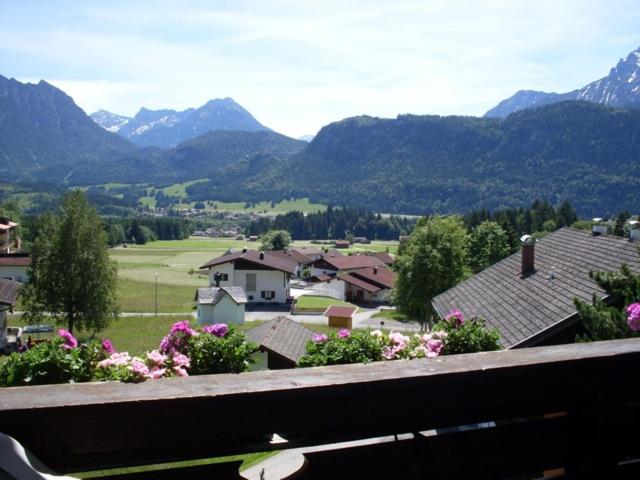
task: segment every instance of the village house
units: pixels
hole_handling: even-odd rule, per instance
[[[269,250],[268,253],[270,254],[296,263],[297,267],[294,276],[300,278],[302,275],[305,267],[310,267],[313,261],[308,256],[301,253],[295,249],[288,249],[286,250]]]
[[[350,244],[351,243],[347,240],[336,240],[334,244],[336,249],[345,249],[349,248]]]
[[[280,316],[245,332],[247,339],[259,345],[259,351],[254,356],[255,363],[251,366],[251,370],[262,370],[267,369],[274,370],[279,369],[294,368],[300,359],[306,352],[306,344],[313,339],[314,332],[284,316]]]
[[[353,302],[375,304],[387,303],[395,282],[395,273],[383,265],[366,267],[335,275],[320,275],[312,278],[314,283],[310,288],[321,294],[328,295],[338,299]]]
[[[362,254],[353,254],[351,255],[331,256],[327,255],[323,255],[318,259],[313,262],[312,267],[311,274],[316,276],[323,275],[336,275],[339,273],[344,273],[363,268],[378,266],[385,266],[384,262],[372,255]]]
[[[221,273],[217,277],[214,273],[214,279],[217,279],[216,286],[205,288],[199,288],[196,293],[195,300],[197,303],[197,321],[201,324],[212,324],[216,323],[237,324],[244,324],[245,318],[245,305],[247,302],[246,294],[242,287],[230,286],[224,287],[220,286],[220,281]]]
[[[11,311],[15,305],[22,286],[22,284],[11,280],[0,278],[0,353],[5,351],[7,340],[7,313]]]
[[[245,248],[238,252],[229,253],[213,259],[199,268],[209,270],[209,286],[216,286],[215,274],[219,272],[220,276],[219,286],[224,287],[243,287],[248,303],[270,303],[283,304],[287,302],[290,296],[289,285],[291,276],[295,275],[298,266],[294,261],[273,255],[268,252],[259,252]]]
[[[17,281],[23,283],[27,283],[28,279],[28,269],[31,264],[31,259],[29,253],[20,252],[21,248],[21,240],[19,236],[15,235],[16,228],[18,224],[3,216],[0,220],[0,278]]]
[[[575,342],[575,335],[583,331],[574,303],[574,297],[590,303],[593,294],[606,301],[613,300],[588,276],[591,271],[617,272],[624,263],[635,273],[640,273],[639,241],[632,240],[637,234],[632,233],[632,238],[624,238],[603,234],[597,226],[592,232],[565,227],[535,242],[530,236],[523,236],[522,251],[500,261],[434,298],[432,304],[439,317],[444,318],[451,309],[459,309],[467,317],[481,317],[485,319],[488,327],[499,330],[502,345],[509,349]]]

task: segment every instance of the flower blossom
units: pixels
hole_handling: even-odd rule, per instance
[[[61,347],[68,350],[78,347],[78,342],[76,338],[68,331],[64,329],[59,329],[58,334],[64,341]]]
[[[105,352],[109,354],[111,354],[115,353],[115,349],[111,341],[107,339],[104,339],[102,342],[102,347]]]
[[[185,369],[178,366],[174,366],[173,369],[173,370],[177,376],[182,377],[187,377],[189,376],[188,373]]]
[[[148,378],[153,379],[158,379],[163,377],[166,372],[167,368],[161,368],[157,366],[153,366],[153,367],[149,369],[149,373],[147,375]]]
[[[199,334],[195,330],[191,328],[188,320],[184,320],[175,323],[171,328],[169,333],[172,334],[180,333],[184,334],[189,337],[193,336],[197,336]]]
[[[147,358],[148,362],[155,366],[162,367],[167,358],[164,354],[160,353],[157,349],[147,353]]]
[[[426,344],[426,348],[427,352],[426,353],[427,357],[435,357],[439,356],[444,346],[444,342],[439,339],[430,339]]]
[[[457,327],[461,326],[464,322],[464,317],[463,313],[459,310],[457,309],[452,309],[447,315],[445,319],[450,322],[451,322]]]
[[[147,377],[149,374],[149,369],[145,363],[140,358],[134,357],[131,362],[131,366],[129,367],[134,374],[141,377]]]
[[[640,303],[633,303],[628,306],[626,310],[628,314],[627,322],[631,330],[636,331],[640,331]]]
[[[348,329],[341,329],[338,333],[338,337],[342,338],[346,338],[350,337],[350,333]]]
[[[315,343],[323,343],[327,341],[328,340],[328,336],[325,334],[314,334],[312,337],[312,341]]]
[[[178,352],[174,352],[172,360],[173,360],[173,362],[174,366],[179,367],[189,368],[190,366],[190,361],[189,357]]]
[[[204,332],[215,335],[217,337],[224,337],[230,329],[226,324],[222,323],[216,323],[218,324],[208,325],[202,328]]]

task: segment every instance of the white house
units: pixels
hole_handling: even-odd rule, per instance
[[[221,287],[243,287],[248,303],[271,303],[282,304],[286,303],[290,295],[289,284],[291,276],[295,274],[298,265],[294,261],[272,255],[266,252],[245,249],[239,252],[229,253],[211,260],[201,267],[209,270],[209,283],[211,287],[216,284],[214,276],[217,272],[221,275],[219,283]]]
[[[219,287],[199,288],[196,293],[197,309],[197,319],[200,324],[212,324],[216,323],[237,324],[243,324],[245,316],[245,306],[247,300],[243,287]]]
[[[11,310],[14,307],[22,285],[20,283],[0,278],[0,352],[4,351],[6,344],[7,312]]]
[[[27,271],[31,264],[31,259],[29,254],[25,253],[0,253],[0,278],[11,280],[23,283],[27,283],[29,279]]]
[[[376,266],[381,267],[385,266],[384,262],[380,260],[374,255],[359,254],[332,256],[323,254],[320,258],[313,262],[311,274],[317,276],[330,274],[344,273],[364,268],[372,267]]]
[[[389,301],[390,292],[393,288],[395,281],[395,276],[394,272],[383,266],[375,266],[362,268],[339,274],[336,276],[322,275],[317,277],[320,281],[312,285],[311,289],[321,294],[328,295],[341,300],[366,303],[385,303]]]

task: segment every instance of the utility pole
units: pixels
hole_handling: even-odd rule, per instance
[[[158,316],[158,272],[156,272],[155,275],[155,318],[157,322]]]

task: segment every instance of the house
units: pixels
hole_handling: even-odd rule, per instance
[[[374,256],[363,254],[352,254],[354,255],[331,256],[325,255],[313,262],[311,274],[315,275],[344,273],[358,269],[379,266],[386,266],[383,262]]]
[[[353,237],[353,243],[367,244],[371,244],[371,240],[366,237]]]
[[[390,253],[384,252],[374,252],[373,255],[374,256],[383,263],[388,266],[391,266],[395,261],[394,257],[389,254]]]
[[[639,241],[570,228],[562,228],[536,242],[529,236],[523,237],[522,251],[504,259],[434,298],[432,304],[436,313],[443,319],[451,309],[457,308],[467,317],[484,317],[489,327],[499,331],[504,348],[517,348],[573,342],[576,334],[582,330],[573,300],[577,298],[589,302],[594,294],[606,301],[610,300],[605,293],[589,276],[590,271],[618,271],[622,264],[626,264],[635,273],[640,273],[640,255],[638,251]]]
[[[31,256],[27,253],[0,253],[0,278],[8,279],[23,283],[27,283],[29,279],[28,270],[31,265]]]
[[[258,240],[258,236],[254,235],[252,235],[248,237],[247,240],[251,242],[256,242]]]
[[[6,346],[7,336],[6,338],[7,322],[7,312],[11,311],[15,305],[19,294],[22,287],[21,283],[6,279],[0,278],[0,352],[4,352]]]
[[[324,312],[324,316],[328,317],[328,325],[331,327],[352,329],[352,323],[353,317],[357,311],[357,307],[342,306],[332,305]]]
[[[275,256],[295,262],[297,264],[297,268],[295,274],[296,277],[301,277],[304,268],[309,266],[312,264],[313,260],[308,257],[308,256],[301,253],[294,249],[289,249],[285,250],[269,250],[268,253]]]
[[[215,287],[199,288],[196,293],[195,300],[197,303],[197,319],[200,324],[212,324],[216,323],[237,324],[244,324],[245,314],[245,306],[247,299],[243,288],[234,286],[228,287],[213,286]]]
[[[394,286],[395,280],[395,273],[384,266],[372,266],[337,275],[337,280],[343,282],[345,286],[344,297],[347,301],[351,301],[369,303],[384,303],[388,302],[390,293]]]
[[[299,360],[306,352],[306,344],[313,339],[314,332],[284,316],[280,316],[245,332],[247,339],[259,345],[259,351],[254,357],[256,363],[252,366],[252,370],[263,370],[267,368],[271,370],[290,368],[294,368]]]
[[[345,249],[349,248],[350,244],[351,243],[347,240],[336,240],[334,244],[336,249]]]
[[[291,276],[296,273],[297,265],[294,261],[273,255],[268,252],[259,252],[245,248],[238,252],[229,253],[213,259],[199,268],[209,270],[209,286],[215,286],[215,277],[216,273],[220,274],[219,286],[226,287],[236,286],[244,289],[248,303],[273,303],[282,304],[286,303],[289,297],[289,284]]]

